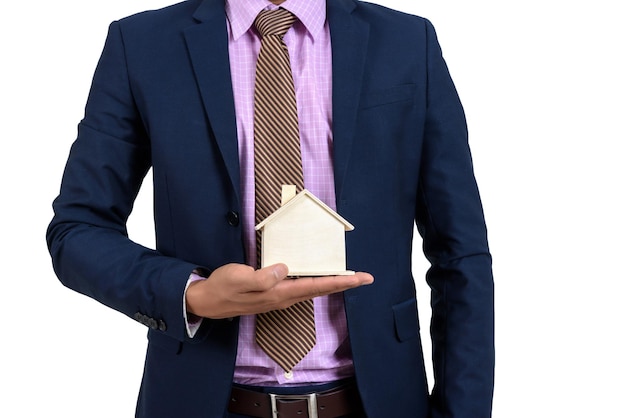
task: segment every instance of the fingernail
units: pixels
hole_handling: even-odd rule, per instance
[[[273,273],[277,279],[281,279],[286,276],[287,276],[288,272],[288,269],[286,265],[282,264],[279,264],[273,267]]]

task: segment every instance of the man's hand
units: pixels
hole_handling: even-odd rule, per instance
[[[285,264],[278,264],[255,270],[250,266],[239,264],[229,264],[216,269],[207,279],[194,282],[189,285],[186,295],[187,311],[197,316],[216,319],[232,317],[249,314],[255,314],[288,307],[298,302],[320,296],[326,295],[373,283],[373,278],[369,273],[358,272],[353,275],[347,276],[304,277],[296,279],[287,279],[288,269]]]

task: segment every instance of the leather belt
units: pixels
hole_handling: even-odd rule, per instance
[[[338,418],[361,411],[361,402],[355,383],[321,392],[317,392],[300,395],[284,395],[259,392],[235,386],[232,389],[228,411],[237,414],[260,418]]]

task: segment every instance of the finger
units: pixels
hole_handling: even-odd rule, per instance
[[[373,277],[370,273],[358,272],[353,275],[341,276],[330,276],[311,278],[313,291],[320,296],[343,291],[365,285],[373,284]]]
[[[248,283],[249,286],[244,290],[247,292],[264,292],[270,290],[287,277],[288,273],[288,267],[284,264],[279,263],[254,271]]]
[[[340,292],[353,288],[373,283],[374,279],[370,273],[358,272],[353,275],[343,276],[302,277],[294,280],[286,280],[277,285],[275,290],[280,294],[280,299],[287,300],[304,300]]]

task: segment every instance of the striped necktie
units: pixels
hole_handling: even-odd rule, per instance
[[[257,62],[254,97],[254,144],[255,194],[255,220],[257,225],[281,206],[281,185],[295,185],[299,192],[304,188],[297,110],[294,85],[287,47],[283,40],[283,36],[296,20],[295,16],[283,8],[272,11],[266,10],[260,12],[255,21],[255,25],[261,36],[261,46]],[[315,346],[315,325],[312,299],[284,309],[256,315],[256,340],[263,350],[288,373]],[[257,264],[260,263],[260,230],[257,234]]]

